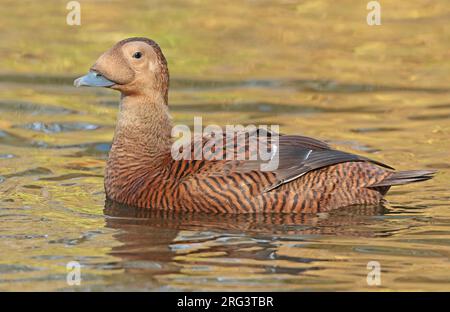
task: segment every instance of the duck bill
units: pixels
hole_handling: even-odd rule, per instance
[[[85,86],[90,87],[109,87],[115,84],[115,82],[109,80],[102,75],[96,72],[92,71],[90,71],[87,75],[77,78],[74,82],[74,86],[77,87]]]

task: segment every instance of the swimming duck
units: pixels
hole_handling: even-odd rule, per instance
[[[204,157],[200,159],[174,159],[171,150],[173,144],[171,119],[168,112],[169,71],[166,60],[158,44],[153,40],[135,37],[120,41],[98,58],[88,74],[75,80],[75,86],[106,87],[121,92],[118,119],[105,173],[105,189],[107,198],[116,202],[134,207],[182,212],[229,213],[316,213],[353,205],[378,205],[391,186],[427,180],[433,177],[434,170],[395,171],[389,166],[362,156],[335,150],[327,144],[316,139],[300,136],[265,133],[272,154],[277,156],[278,166],[270,170],[262,170],[261,161],[238,158],[221,160]],[[207,137],[202,137],[189,152],[195,154],[207,144]],[[238,145],[237,140],[232,143],[245,148],[236,153],[248,153],[248,144]],[[260,142],[263,134],[258,133],[257,137]],[[271,139],[277,137],[276,145]]]

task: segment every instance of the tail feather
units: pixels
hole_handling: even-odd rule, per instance
[[[431,179],[437,171],[431,170],[411,170],[409,171],[403,171],[395,172],[391,175],[387,177],[383,180],[377,183],[369,186],[372,187],[391,186],[396,185],[400,185],[417,182],[425,181]]]

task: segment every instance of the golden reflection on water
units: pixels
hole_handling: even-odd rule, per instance
[[[82,25],[76,28],[65,25],[66,1],[47,2],[25,1],[18,3],[7,0],[4,5],[11,12],[1,19],[0,55],[0,290],[72,290],[66,283],[66,263],[75,259],[82,264],[82,290],[361,290],[450,290],[449,258],[450,142],[450,27],[448,23],[450,8],[446,1],[382,1],[382,26],[370,27],[365,24],[366,10],[364,1],[228,1],[220,6],[207,1],[115,1],[82,3]],[[435,168],[440,172],[432,181],[394,188],[387,198],[390,204],[383,208],[345,210],[336,215],[302,216],[243,216],[239,217],[143,215],[122,217],[104,215],[103,169],[116,118],[118,94],[102,89],[73,89],[71,80],[87,70],[98,55],[118,40],[134,35],[147,36],[159,42],[168,59],[172,77],[170,99],[174,122],[192,124],[194,116],[201,114],[205,123],[280,124],[282,132],[302,134],[327,140],[342,149],[366,155],[401,169]],[[366,286],[367,265],[368,261],[379,261],[382,268],[382,285],[378,288]]]

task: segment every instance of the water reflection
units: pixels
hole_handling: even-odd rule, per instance
[[[381,216],[390,210],[382,205],[345,207],[334,212],[319,214],[239,214],[235,215],[225,214],[182,214],[171,212],[146,209],[141,209],[120,204],[106,199],[104,212],[107,217],[106,221],[107,227],[118,228],[129,225],[141,226],[143,231],[160,228],[171,229],[176,232],[182,230],[204,231],[211,230],[227,233],[233,232],[260,235],[284,234],[289,235],[327,235],[374,236],[378,234],[370,231],[355,232],[351,227],[377,221],[369,218],[373,216]]]
[[[155,283],[152,287],[156,287],[160,283],[170,288],[179,289],[190,289],[183,283],[203,277],[205,283],[211,283],[213,287],[218,287],[217,281],[225,281],[225,290],[227,283],[240,283],[241,289],[255,289],[250,285],[246,285],[245,279],[254,279],[262,274],[278,274],[281,280],[288,276],[296,277],[327,268],[320,263],[331,261],[328,256],[312,253],[302,247],[318,241],[325,235],[340,236],[360,238],[390,236],[389,231],[370,230],[370,226],[380,222],[379,217],[390,210],[383,206],[357,206],[349,207],[332,214],[291,214],[207,215],[197,214],[181,215],[170,212],[154,211],[130,207],[107,200],[105,204],[106,227],[116,230],[114,237],[122,244],[112,248],[110,255],[121,258],[121,266],[132,280],[144,275]],[[196,277],[185,276],[186,271],[195,272]],[[230,270],[238,272],[239,276],[225,274]],[[295,288],[301,289],[304,285],[298,282]]]

